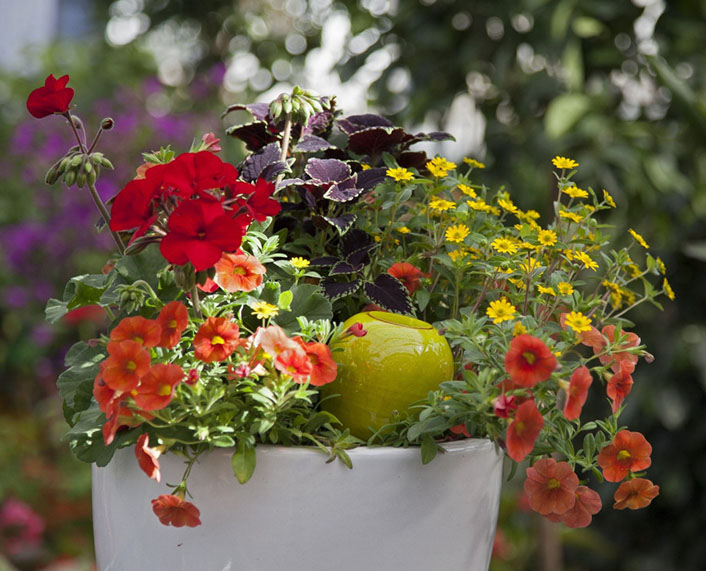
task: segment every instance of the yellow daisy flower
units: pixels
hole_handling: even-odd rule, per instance
[[[659,256],[656,259],[656,263],[658,270],[662,275],[666,274],[666,267],[664,263]]]
[[[510,199],[498,198],[498,205],[505,210],[511,213],[515,213],[519,212],[519,210]]]
[[[540,262],[535,259],[531,258],[531,259],[525,262],[521,263],[519,267],[524,273],[529,274],[541,267]]]
[[[516,337],[520,335],[525,334],[527,333],[527,329],[524,327],[522,323],[518,321],[514,325],[512,333],[513,337]]]
[[[503,297],[502,299],[490,302],[489,306],[486,311],[487,316],[492,319],[494,324],[498,324],[505,321],[514,319],[514,315],[517,309]]]
[[[562,190],[562,192],[573,198],[588,198],[588,192],[575,186],[571,186]]]
[[[555,290],[551,287],[547,287],[540,285],[538,285],[538,290],[540,293],[552,296],[556,296],[556,294]]]
[[[462,243],[467,236],[469,235],[470,231],[466,225],[462,224],[457,224],[459,225],[452,226],[447,229],[445,233],[445,237],[447,241],[455,243]]]
[[[570,327],[574,332],[579,333],[591,330],[591,319],[585,316],[580,312],[573,311],[566,315],[565,322],[566,326]]]
[[[526,285],[524,281],[522,279],[516,278],[508,278],[508,281],[514,285],[519,290],[523,291],[526,289]]]
[[[441,212],[446,211],[452,209],[456,207],[455,203],[444,199],[436,198],[431,200],[429,204],[429,208]]]
[[[579,163],[572,159],[560,156],[556,156],[551,160],[554,166],[559,169],[572,169],[578,167]]]
[[[575,259],[583,263],[584,267],[596,271],[598,268],[598,264],[589,256],[584,252],[574,252],[574,259]]]
[[[395,181],[400,182],[411,181],[414,177],[413,173],[407,169],[402,167],[391,169],[387,169],[386,174],[389,177],[394,179]]]
[[[264,301],[260,301],[255,303],[251,306],[256,317],[260,319],[267,319],[273,317],[277,315],[279,311],[278,307],[274,305]]]
[[[448,254],[449,256],[453,262],[457,262],[461,260],[466,257],[467,253],[467,252],[462,249],[455,249],[457,250],[450,251]]]
[[[675,294],[667,279],[665,278],[663,282],[663,289],[665,294],[670,300],[674,300],[675,298]]]
[[[411,232],[409,228],[405,226],[403,226],[396,229],[399,232],[403,234],[407,234]]]
[[[302,269],[306,268],[310,265],[310,261],[304,258],[300,257],[294,257],[289,260],[292,265],[293,266],[298,269]]]
[[[361,163],[361,167],[363,171],[368,170],[372,168],[372,165],[371,165],[367,163]]]
[[[472,210],[486,212],[490,212],[493,208],[482,199],[479,198],[473,201],[466,201],[466,203]]]
[[[555,232],[551,230],[546,230],[542,229],[538,234],[537,239],[541,245],[548,247],[553,246],[557,241],[557,236]]]
[[[458,187],[463,193],[472,198],[476,198],[477,196],[476,192],[472,188],[467,185],[463,184],[459,184]]]
[[[568,282],[559,282],[557,285],[557,290],[558,288],[560,294],[563,295],[570,295],[573,293],[574,289],[572,285]]]
[[[428,162],[439,168],[446,170],[453,170],[456,168],[456,164],[442,157],[437,156]]]
[[[484,169],[485,167],[484,163],[478,161],[472,158],[466,157],[463,159],[464,163],[465,163],[474,168]]]
[[[616,208],[616,204],[612,196],[604,189],[603,190],[604,201],[613,208]]]
[[[491,243],[491,247],[495,250],[501,253],[514,254],[519,248],[517,243],[513,239],[501,237],[496,239]]]
[[[563,218],[571,220],[576,223],[580,223],[583,219],[584,218],[580,215],[576,213],[564,210],[560,210],[559,215],[562,219]]]
[[[633,230],[634,229],[629,228],[628,231],[637,243],[646,249],[649,249],[649,246],[645,241],[642,236]]]

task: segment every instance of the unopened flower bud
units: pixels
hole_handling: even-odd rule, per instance
[[[114,126],[114,121],[112,118],[108,117],[102,120],[101,125],[101,129],[104,130],[111,130]]]

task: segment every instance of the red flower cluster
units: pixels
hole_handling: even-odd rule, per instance
[[[26,104],[29,113],[36,118],[42,118],[57,113],[62,114],[67,112],[74,95],[74,89],[66,87],[69,80],[69,75],[64,75],[57,80],[52,73],[45,79],[45,85],[32,91],[28,97]]]
[[[261,179],[252,184],[238,180],[238,171],[208,150],[195,153],[183,153],[167,164],[154,165],[144,171],[144,176],[130,181],[115,198],[112,207],[110,227],[112,231],[133,231],[131,242],[143,236],[159,242],[162,254],[169,263],[180,265],[190,263],[199,271],[208,269],[220,260],[223,252],[233,252],[238,249],[248,226],[253,220],[261,221],[280,212],[280,204],[272,198],[274,184]]]
[[[100,409],[107,415],[103,430],[105,445],[111,444],[118,429],[122,426],[138,426],[144,418],[150,418],[149,412],[166,407],[172,399],[176,385],[184,379],[184,371],[176,364],[151,364],[150,347],[174,347],[186,326],[187,315],[185,306],[179,302],[172,302],[164,307],[155,321],[138,316],[123,319],[112,331],[107,347],[108,357],[100,363],[100,370],[95,379],[93,392]],[[136,416],[132,409],[126,402],[129,397],[140,411],[140,417]]]
[[[567,462],[558,462],[552,458],[545,458],[537,461],[533,466],[526,469],[527,478],[524,485],[530,507],[535,511],[555,522],[561,521],[569,527],[585,527],[589,525],[593,515],[599,512],[602,506],[601,500],[597,492],[585,486],[580,486],[578,478]]]

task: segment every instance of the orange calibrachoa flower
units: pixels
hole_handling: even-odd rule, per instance
[[[118,342],[126,340],[132,340],[137,342],[147,348],[155,347],[159,344],[161,336],[161,326],[157,321],[147,319],[141,316],[123,318],[118,325],[110,332],[110,340],[114,342]]]
[[[313,368],[312,364],[306,352],[298,345],[296,349],[287,349],[279,353],[275,359],[274,364],[278,370],[291,376],[297,382],[302,383],[306,381],[308,377],[312,374]]]
[[[386,272],[401,281],[410,294],[413,294],[420,286],[420,279],[429,276],[416,267],[408,262],[399,262],[392,265]]]
[[[650,454],[653,448],[641,433],[623,430],[617,433],[612,443],[604,447],[599,454],[597,460],[598,465],[603,469],[604,478],[611,482],[620,482],[631,472],[647,469],[651,464]]]
[[[285,332],[278,325],[271,325],[267,327],[259,327],[252,337],[253,346],[260,347],[273,358],[283,351],[289,349],[296,349],[300,347],[298,343],[287,336]]]
[[[160,483],[161,475],[158,459],[161,453],[158,449],[152,448],[149,447],[149,436],[147,433],[143,433],[138,439],[136,444],[135,451],[139,466],[148,477]]]
[[[261,285],[266,269],[259,261],[256,257],[242,253],[228,253],[224,252],[221,258],[215,265],[216,272],[215,281],[222,289],[230,293],[239,292],[249,292]]]
[[[621,344],[613,349],[612,353],[604,353],[607,347],[609,342],[614,342],[617,336],[615,326],[609,324],[599,332],[595,327],[591,326],[591,330],[579,333],[579,338],[582,344],[591,347],[596,355],[598,355],[602,365],[610,365],[613,371],[616,373],[620,372],[621,364],[625,362],[630,365],[628,373],[633,372],[638,360],[638,355],[627,352],[628,349],[639,346],[642,340],[635,334],[630,332],[622,331],[622,335],[626,335],[626,340]]]
[[[578,478],[571,467],[567,462],[558,462],[552,458],[544,458],[537,461],[533,466],[526,469],[527,477],[524,484],[524,490],[526,494],[531,508],[542,515],[556,514],[561,516],[574,506],[576,499],[575,494],[579,484]]]
[[[233,321],[225,317],[208,317],[199,329],[194,338],[194,356],[198,359],[205,362],[210,362],[223,361],[233,353],[238,345],[240,340],[240,333],[238,325]]]
[[[109,342],[107,348],[109,355],[105,361],[102,370],[102,378],[112,390],[128,392],[137,387],[141,377],[149,371],[151,359],[149,352],[138,342],[130,340],[115,342]]]
[[[569,386],[567,390],[567,396],[563,411],[564,416],[569,420],[575,420],[579,418],[582,408],[586,401],[589,388],[593,380],[589,370],[586,366],[582,366],[575,370],[570,379]]]
[[[589,526],[593,516],[601,510],[602,504],[599,493],[585,486],[578,486],[575,493],[576,500],[572,508],[560,515],[550,514],[546,517],[555,522],[563,522],[567,527],[574,528],[581,528]]]
[[[649,505],[654,498],[659,494],[659,486],[653,484],[650,480],[642,478],[635,478],[622,483],[616,491],[614,495],[615,504],[614,509],[622,510],[626,508],[634,510],[643,508]]]
[[[309,380],[309,383],[314,386],[321,386],[335,380],[337,373],[337,363],[333,360],[330,348],[325,343],[312,342],[306,343],[299,337],[293,338],[302,348],[305,352],[311,363],[312,369]]]
[[[633,384],[633,380],[630,373],[634,365],[627,361],[621,361],[620,366],[620,370],[610,378],[606,387],[606,394],[612,401],[612,412],[614,413],[618,411],[624,399],[630,392]]]
[[[506,439],[507,452],[510,457],[517,462],[521,462],[532,450],[537,437],[544,425],[544,419],[533,400],[528,400],[520,405],[517,409],[515,417],[508,427]]]
[[[161,325],[161,337],[158,346],[165,348],[171,348],[177,345],[183,332],[186,328],[188,324],[188,311],[185,305],[178,301],[172,301],[164,306],[161,310],[156,320]]]
[[[167,406],[173,397],[176,385],[183,380],[185,373],[179,365],[173,364],[160,364],[153,365],[141,380],[140,385],[132,393],[136,405],[141,409],[146,411],[159,410]]]
[[[547,380],[557,365],[556,357],[541,340],[528,334],[522,334],[512,339],[508,352],[505,357],[505,364],[506,370],[514,384],[521,387],[530,388],[540,382]]]
[[[171,525],[175,527],[184,527],[182,526],[194,527],[201,525],[200,516],[200,512],[196,506],[177,495],[164,494],[152,500],[153,510],[163,525]]]

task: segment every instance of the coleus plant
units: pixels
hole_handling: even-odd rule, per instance
[[[360,444],[334,416],[319,408],[318,387],[335,381],[338,367],[328,345],[365,334],[356,324],[343,331],[342,322],[366,307],[417,315],[436,324],[452,344],[457,372],[409,411],[403,411],[370,438],[368,444],[419,445],[424,463],[436,456],[438,441],[471,436],[496,440],[516,463],[527,461],[525,490],[534,511],[575,528],[588,525],[603,503],[588,479],[620,483],[614,497],[616,509],[645,507],[659,491],[642,473],[650,464],[651,447],[641,434],[618,424],[639,357],[651,360],[624,314],[636,305],[674,294],[665,278],[658,289],[649,279],[667,272],[662,261],[645,252],[643,268],[631,257],[650,246],[632,229],[630,245],[606,251],[610,242],[596,215],[616,205],[610,193],[577,188],[575,160],[555,156],[557,195],[550,220],[542,227],[539,213],[518,208],[505,190],[494,192],[475,180],[482,163],[466,157],[463,170],[448,160],[410,149],[417,142],[449,139],[447,133],[411,134],[374,114],[339,117],[334,98],[318,98],[298,88],[268,104],[234,105],[225,112],[248,111],[253,121],[227,129],[251,151],[237,168],[218,158],[218,141],[210,134],[178,157],[169,148],[145,155],[145,162],[106,209],[96,194],[97,167],[110,165],[84,138],[70,107],[71,96],[64,79],[49,81],[28,99],[28,108],[37,118],[59,113],[67,119],[79,143],[51,168],[46,181],[86,185],[115,241],[119,256],[100,274],[79,276],[69,281],[62,300],[49,300],[47,317],[55,321],[72,309],[94,303],[104,308],[113,324],[102,338],[76,344],[66,356],[68,369],[58,380],[72,448],[81,459],[105,466],[117,448],[134,444],[140,465],[151,478],[159,479],[158,456],[168,450],[188,457],[186,474],[172,492],[154,500],[154,511],[165,525],[198,525],[199,511],[186,499],[188,473],[200,454],[214,447],[233,447],[233,472],[242,483],[254,473],[256,443],[311,444],[350,464],[345,449]],[[604,417],[582,422],[582,408],[592,394],[606,410]],[[591,387],[597,378],[604,391]],[[106,119],[98,133],[112,126]]]

